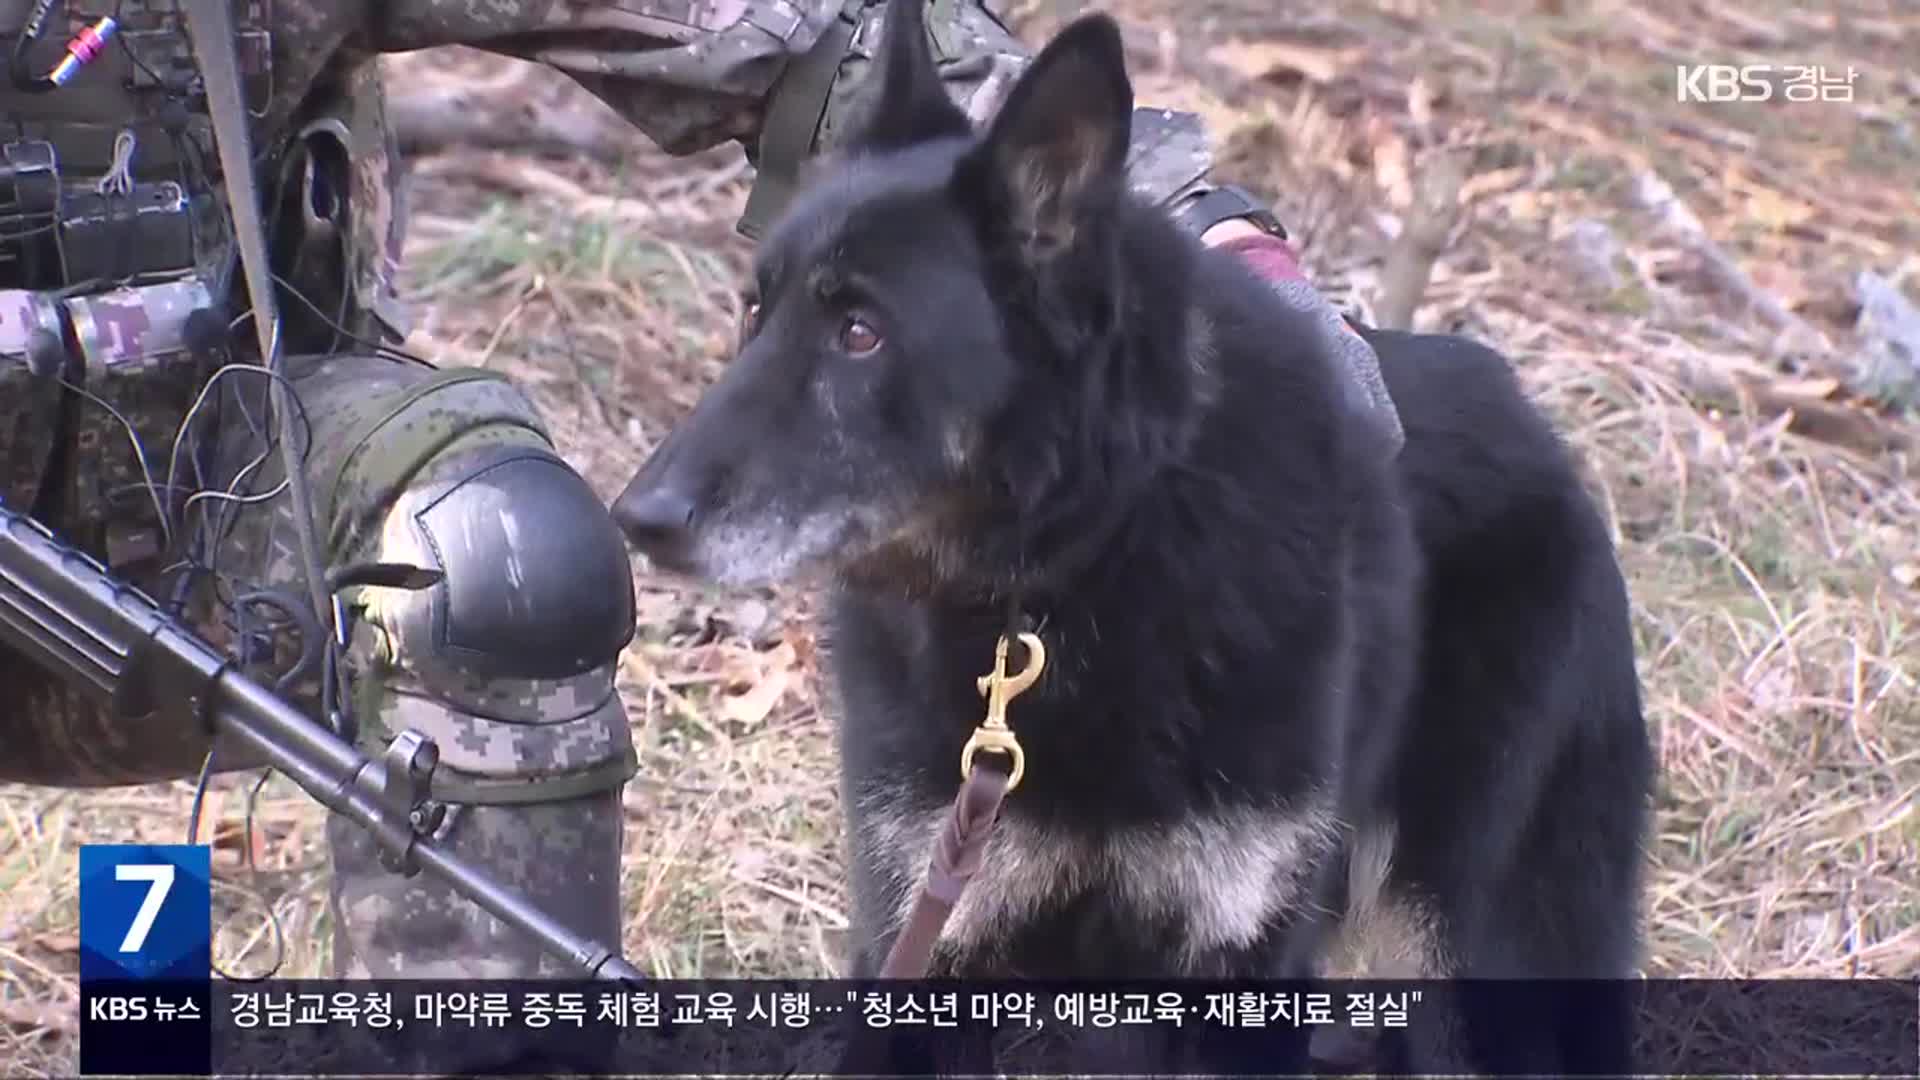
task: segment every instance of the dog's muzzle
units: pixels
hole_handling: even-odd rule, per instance
[[[643,469],[617,498],[610,509],[613,519],[630,544],[659,568],[679,571],[687,568],[692,544],[692,523],[695,506],[693,498],[676,486],[660,482]]]

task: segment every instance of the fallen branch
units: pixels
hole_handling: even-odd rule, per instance
[[[1901,427],[1868,410],[1826,398],[1840,388],[1836,379],[1781,379],[1708,359],[1675,357],[1687,393],[1700,405],[1749,413],[1768,418],[1788,415],[1786,430],[1802,437],[1874,457],[1911,450],[1915,439]]]
[[[1420,173],[1403,226],[1387,256],[1381,272],[1379,301],[1375,306],[1376,320],[1382,328],[1408,330],[1431,277],[1433,265],[1446,248],[1447,240],[1460,216],[1460,192],[1466,181],[1468,153],[1460,150],[1439,151]]]
[[[633,185],[617,195],[601,194],[526,158],[502,153],[484,155],[467,155],[455,160],[427,160],[414,166],[415,176],[449,175],[470,184],[496,188],[524,197],[549,201],[580,217],[644,226],[667,220],[698,223],[712,218],[707,208],[690,206],[685,200],[655,199],[643,185]],[[716,190],[747,171],[746,162],[742,159],[706,174],[695,192]],[[685,189],[684,181],[673,186]]]
[[[71,1035],[77,1033],[78,1008],[75,1002],[14,1001],[0,1003],[0,1023],[22,1035],[31,1035],[37,1033],[51,1033],[59,1035]]]
[[[1810,350],[1823,355],[1832,353],[1832,345],[1826,336],[1787,309],[1778,299],[1760,287],[1708,233],[1699,219],[1657,171],[1647,167],[1636,176],[1635,197],[1643,208],[1659,217],[1661,227],[1699,259],[1716,286],[1730,294],[1780,332],[1773,345],[1777,351],[1786,351],[1803,342]]]

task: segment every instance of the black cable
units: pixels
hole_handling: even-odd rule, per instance
[[[130,44],[124,35],[119,35],[117,39],[123,53],[129,61],[162,88],[169,99],[180,100],[182,96],[171,90],[162,76],[144,62]],[[117,23],[121,21],[124,8],[124,0],[117,0],[111,15]]]
[[[179,280],[193,276],[194,271],[190,269],[142,271],[118,277],[99,277],[78,281],[60,288],[46,291],[48,295],[63,299],[98,292],[105,292],[118,288]],[[126,249],[122,249],[122,258]]]
[[[336,680],[340,677],[341,670],[338,643],[332,633],[326,633],[321,658],[321,712],[323,721],[335,729],[336,734],[351,740],[356,723],[347,710],[338,708]],[[404,351],[367,341],[340,326],[299,289],[276,273],[270,273],[271,279],[300,303],[343,336],[375,349],[377,353],[408,360],[429,367],[433,365]],[[224,541],[224,532],[231,527],[231,519],[227,519],[212,543],[212,559],[217,560],[219,547]],[[301,452],[303,468],[312,449],[311,421],[307,419],[308,438]],[[286,384],[289,397],[304,415],[305,406],[289,380]],[[254,309],[250,306],[236,319],[253,317]],[[269,447],[277,445],[277,436],[269,436]]]
[[[9,233],[0,232],[0,241],[13,241],[30,238],[56,230],[59,223],[55,221],[51,221],[45,224],[28,228],[22,231]]]
[[[259,982],[271,978],[284,964],[286,956],[284,931],[273,905],[260,896],[256,885],[254,896],[263,900],[275,947],[275,960],[266,973],[252,976],[235,975],[226,971],[215,961],[211,962],[212,970],[223,978],[235,982]],[[266,768],[248,792],[243,828],[243,857],[245,866],[256,883],[260,874],[253,850],[254,822],[258,793],[275,770]],[[204,798],[213,772],[214,751],[210,748],[205,756],[196,781],[185,843],[190,844],[197,842]]]
[[[253,840],[257,797],[274,770],[270,767],[263,770],[248,794],[243,822],[244,834],[244,861],[251,877],[257,882],[260,872],[255,860]],[[255,976],[237,976],[224,971],[219,972],[223,977],[235,982],[260,982],[269,979],[279,972],[286,959],[284,932],[272,903],[266,903],[266,911],[275,946],[275,960],[266,972]]]
[[[272,280],[284,288],[306,308],[340,335],[348,340],[364,346],[388,358],[405,360],[425,367],[434,368],[432,363],[405,350],[367,339],[348,330],[332,319],[313,301],[277,273],[271,273]]]
[[[256,365],[247,365],[235,371],[258,372],[270,376],[267,385],[278,379],[287,386],[289,399],[294,403],[305,437],[300,453],[302,468],[310,461],[314,441],[311,417],[304,402],[290,381],[280,374]],[[239,512],[238,508],[253,504],[233,500],[221,499],[223,515],[216,519],[221,523],[207,538],[208,545],[213,548],[213,557],[217,560],[219,546],[223,545]],[[278,431],[269,429],[264,433],[265,445],[255,460],[263,460],[279,448]],[[262,425],[256,424],[247,409],[244,397],[236,399],[248,421],[255,438],[262,437]],[[241,498],[253,498],[257,493],[250,488]]]
[[[338,649],[340,643],[329,633],[322,657],[321,698],[322,718],[343,738],[352,740],[357,724],[347,710],[336,707],[344,703],[336,701],[336,683],[341,671]],[[319,307],[311,298],[279,274],[269,271],[270,279],[341,337],[372,349],[376,355],[405,360],[431,369],[434,365],[404,350],[369,340],[348,330]],[[303,404],[289,382],[289,396],[304,410]],[[235,319],[254,317],[254,309],[250,306]],[[303,454],[311,451],[311,434]]]
[[[229,362],[216,369],[200,389],[177,428],[167,463],[166,486],[173,487],[178,471],[180,448],[188,443],[193,423],[211,401],[218,401],[215,391],[220,380],[229,375],[257,372],[285,385],[289,396],[295,403],[305,436],[302,462],[310,454],[313,441],[312,421],[305,406],[291,382],[279,373],[258,365],[241,362]],[[194,456],[198,457],[199,445],[196,438]]]
[[[217,231],[215,237],[202,237],[198,197],[214,189],[204,146],[191,130],[188,95],[144,62],[125,35],[118,36],[118,44],[127,61],[147,76],[165,97],[167,110],[159,118],[174,150],[180,182],[188,202],[189,242],[198,262],[216,240],[227,238],[227,256],[209,283],[216,304],[227,296],[235,259],[223,214],[211,215]],[[233,613],[232,587],[218,565],[224,539],[241,507],[224,504],[201,515],[199,527],[187,542],[187,564],[173,591],[175,609],[182,609],[194,582],[203,574],[212,582],[212,604],[230,619]],[[208,448],[198,436],[186,433],[192,447],[189,456],[198,490],[208,490],[203,463]],[[223,429],[224,398],[214,394],[215,430]],[[313,434],[303,401],[299,406],[310,446]],[[125,0],[115,0],[113,18],[120,20]],[[270,437],[266,453],[271,453],[278,442]],[[192,416],[182,419],[183,426],[191,424]]]
[[[329,340],[327,351],[331,355],[338,347],[342,333],[342,327],[346,320],[354,285],[351,261],[345,257],[341,257],[340,300],[333,326],[333,335]]]
[[[233,504],[202,515],[198,531],[183,521],[184,557],[167,571],[181,573],[172,591],[176,607],[183,607],[195,581],[203,573],[213,584],[213,603],[230,615],[244,619],[247,606],[260,598],[256,593],[234,598],[226,576],[217,569],[221,551],[244,505],[236,500],[220,499]],[[351,293],[351,264],[343,261],[340,313],[333,318],[296,287],[275,273],[271,278],[334,333],[327,350],[331,353],[343,338],[373,350],[375,354],[432,368],[430,362],[399,348],[365,338],[344,327]],[[196,178],[211,191],[211,177],[205,149],[182,123],[166,125],[174,147],[182,183],[191,200]],[[83,388],[62,381],[63,385],[108,410],[126,429],[143,472],[149,497],[155,502],[169,549],[175,546],[175,535],[148,466],[145,448],[133,426],[112,406]],[[15,83],[40,93],[55,87],[49,79],[28,79],[24,66],[26,47],[40,36],[53,5],[53,0],[38,0],[25,30],[15,42],[13,61]],[[329,722],[333,721],[337,650],[333,635],[322,631],[324,643],[323,714]],[[232,224],[220,215],[214,215],[229,249],[217,274],[215,296],[227,296],[239,262],[232,246]],[[118,42],[125,59],[152,80],[170,102],[181,102],[185,97],[140,58],[123,35]],[[195,417],[184,418],[181,442],[191,442],[193,466],[201,492],[209,491],[199,461],[206,446],[189,430]],[[289,393],[299,413],[305,437],[299,463],[304,468],[312,448],[312,421],[298,395]],[[313,650],[310,636],[300,662],[281,679],[280,687],[310,669]],[[0,236],[13,241],[58,231],[58,222],[53,222]],[[246,405],[244,390],[235,395],[258,439],[260,431]],[[190,242],[200,251],[198,223],[189,207]],[[279,445],[278,430],[267,434],[265,452],[270,455]],[[237,498],[254,498],[252,478],[235,477],[247,491]],[[196,834],[200,807],[197,793],[190,837]],[[267,159],[276,151],[263,145],[256,155],[256,162]],[[125,3],[120,0],[113,6],[116,22]],[[170,494],[176,490],[171,467],[167,487]],[[273,377],[262,388],[263,395],[271,393]],[[271,376],[280,374],[263,365],[259,368]],[[153,275],[127,275],[128,280]]]
[[[324,645],[326,631],[310,611],[292,603],[276,589],[258,589],[235,598],[234,605],[241,624],[235,630],[244,637],[245,621],[255,607],[263,608],[282,617],[278,625],[270,620],[262,620],[264,630],[274,632],[291,627],[295,629],[300,648],[298,657],[289,669],[277,677],[274,688],[278,693],[287,694],[295,681],[306,674],[320,661],[319,652]]]
[[[188,532],[183,543],[183,558],[161,574],[183,571],[172,592],[175,609],[182,609],[197,574],[206,573],[212,582],[214,604],[243,620],[249,605],[281,606],[269,594],[251,593],[233,599],[231,586],[217,568],[219,550],[239,511],[221,507],[221,513],[202,516],[203,530],[197,535]],[[193,201],[196,188],[189,175],[190,168],[209,191],[212,186],[204,149],[183,125],[167,125],[188,206],[189,244],[196,253],[202,251]],[[28,47],[42,36],[55,0],[36,0],[14,43],[8,63],[13,86],[24,92],[46,93],[57,87],[49,77],[31,75],[26,66]],[[106,410],[125,428],[170,550],[174,548],[174,534],[137,430],[113,405],[86,389],[62,378],[59,384]],[[302,654],[298,662],[275,683],[282,690],[312,667],[316,645],[325,644],[331,660],[331,636],[321,632],[325,642],[315,642],[305,626],[301,628]],[[197,840],[204,798],[212,772],[213,753],[210,749],[198,774],[186,838],[189,844]],[[124,35],[119,37],[119,46],[126,59],[154,82],[170,102],[178,104],[186,99],[138,55]],[[267,974],[245,979],[214,968],[224,977],[238,981],[259,981],[275,974],[285,960],[284,934],[271,903],[266,907],[275,943],[276,960]],[[267,769],[251,789],[247,801],[245,862],[251,873],[259,875],[251,844],[256,799],[273,770]],[[64,263],[57,218],[42,225],[0,234],[0,241],[13,242],[53,233]],[[312,444],[312,423],[303,401],[291,391],[306,437],[299,464],[305,468]],[[214,295],[225,297],[236,260],[230,249]],[[193,466],[202,492],[207,490],[200,467],[201,441],[193,437]],[[71,285],[60,292],[70,295],[102,283],[98,280]],[[177,441],[186,441],[194,416],[187,416]],[[121,283],[158,276],[153,274],[123,274]],[[267,454],[278,446],[277,431],[267,437]],[[118,23],[125,0],[116,0],[112,17]],[[115,498],[135,487],[117,489],[108,497]],[[170,473],[167,486],[170,496],[176,489]],[[288,286],[309,308],[315,305]],[[269,376],[280,374],[261,366]],[[222,228],[230,241],[232,229]],[[112,213],[113,200],[109,197],[107,208]],[[271,390],[271,377],[262,390]],[[224,585],[229,596],[220,595]]]
[[[203,763],[196,779],[193,799],[190,808],[185,843],[191,845],[197,841],[204,797],[211,777],[214,752],[210,747],[203,759]]]
[[[61,376],[56,376],[56,382],[66,389],[84,398],[105,410],[120,423],[128,436],[137,461],[141,468],[146,488],[151,498],[163,532],[166,546],[170,550],[173,545],[173,535],[168,514],[165,509],[147,461],[146,449],[135,428],[118,409],[100,397]]]
[[[19,91],[33,93],[45,93],[55,89],[55,84],[45,76],[32,76],[26,68],[26,55],[29,44],[39,39],[54,5],[54,0],[36,0],[14,43],[9,60],[9,73],[12,84]]]

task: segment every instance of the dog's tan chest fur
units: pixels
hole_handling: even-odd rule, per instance
[[[1021,818],[1014,806],[1003,811],[980,868],[943,929],[938,951],[955,959],[993,949],[995,942],[1050,906],[1099,889],[1144,919],[1172,919],[1185,926],[1185,963],[1193,965],[1210,950],[1252,944],[1271,917],[1303,899],[1310,866],[1334,841],[1333,818],[1320,804],[1294,811],[1237,811],[1168,827],[1083,834],[1039,827]],[[944,808],[935,813],[906,816],[874,814],[860,839],[868,854],[899,886],[902,899],[893,916],[895,928],[903,923],[924,876],[933,843],[951,810]]]
[[[1353,841],[1349,861],[1347,909],[1323,963],[1323,975],[1332,978],[1422,979],[1443,977],[1449,967],[1431,911],[1423,904],[1393,887],[1391,876],[1397,830],[1390,822],[1359,830]]]

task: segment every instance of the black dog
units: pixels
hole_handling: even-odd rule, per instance
[[[718,584],[749,584],[817,572],[835,585],[830,628],[854,880],[853,973],[872,975],[894,936],[958,784],[960,748],[984,715],[976,678],[989,669],[1012,604],[1037,627],[1049,654],[1043,678],[1009,712],[1028,761],[980,872],[940,938],[935,973],[980,976],[1624,978],[1636,962],[1641,849],[1651,771],[1624,586],[1602,523],[1565,450],[1494,352],[1459,338],[1368,331],[1408,434],[1397,460],[1380,451],[1307,325],[1233,257],[1205,250],[1125,189],[1132,92],[1115,23],[1094,15],[1069,26],[1037,57],[984,133],[976,134],[935,79],[917,1],[896,0],[887,22],[882,89],[863,135],[816,179],[761,247],[747,336],[732,366],[615,501],[614,516],[654,565]],[[1552,1071],[1585,1017],[1547,1011],[1500,1034],[1468,1022],[1475,1055]]]

